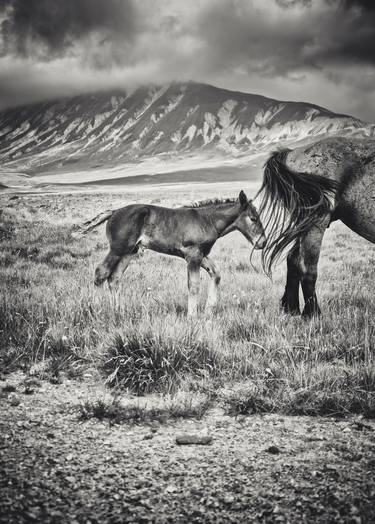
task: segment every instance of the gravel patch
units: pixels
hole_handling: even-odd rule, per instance
[[[19,393],[20,403],[11,402],[15,392],[2,390],[0,401],[0,523],[44,522],[58,523],[153,522],[157,523],[226,522],[322,522],[364,523],[375,521],[375,456],[375,423],[358,419],[339,420],[323,418],[267,416],[229,417],[215,409],[202,420],[177,420],[161,424],[157,422],[141,425],[111,425],[106,421],[89,420],[82,422],[78,418],[77,402],[91,397],[96,385],[68,382],[55,386],[44,382],[31,394]],[[201,436],[206,445],[178,445],[175,438]]]

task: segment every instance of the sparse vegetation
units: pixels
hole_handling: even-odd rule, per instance
[[[213,377],[217,374],[220,365],[218,356],[210,346],[208,341],[200,340],[194,329],[188,329],[180,333],[177,327],[175,332],[169,334],[150,331],[143,332],[138,329],[130,328],[123,337],[119,333],[114,337],[104,356],[103,369],[107,377],[106,382],[110,385],[120,385],[135,393],[164,392],[170,392],[178,388],[180,380],[184,375],[189,374],[198,377],[209,375]]]
[[[206,413],[211,405],[211,401],[208,397],[202,396],[194,398],[190,395],[183,394],[176,397],[164,396],[161,404],[157,407],[151,404],[137,402],[123,403],[118,396],[108,396],[91,400],[87,400],[78,406],[80,420],[88,420],[94,418],[101,420],[107,420],[112,424],[118,424],[129,423],[133,424],[158,422],[163,423],[173,419],[181,419],[190,418],[201,419]]]
[[[373,245],[353,235],[341,225],[332,225],[324,241],[321,263],[323,269],[319,289],[324,317],[310,322],[281,314],[278,307],[285,276],[284,267],[278,269],[272,282],[252,269],[249,262],[250,246],[243,238],[234,234],[220,241],[214,249],[213,256],[222,273],[221,299],[215,315],[192,323],[186,319],[185,266],[180,261],[149,252],[128,268],[118,294],[112,297],[106,288],[97,290],[92,283],[93,270],[107,249],[103,230],[78,240],[70,236],[72,228],[95,213],[98,208],[118,207],[126,203],[122,195],[100,195],[50,196],[41,208],[39,196],[22,197],[6,207],[7,197],[2,195],[3,211],[0,217],[0,273],[3,284],[0,299],[0,365],[3,372],[22,369],[41,378],[53,381],[82,376],[86,365],[99,369],[106,384],[141,395],[158,394],[161,400],[166,393],[177,399],[173,409],[182,416],[190,411],[181,399],[190,394],[203,395],[209,403],[214,399],[231,413],[277,412],[291,414],[341,415],[359,413],[369,417],[375,417],[375,307],[372,290],[375,271]],[[118,407],[86,405],[87,417],[108,416]],[[158,193],[162,204],[190,202],[192,196],[176,193],[169,202]],[[147,200],[147,196],[134,194],[131,201]]]

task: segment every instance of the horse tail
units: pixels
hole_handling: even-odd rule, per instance
[[[78,229],[72,233],[72,236],[75,237],[83,236],[84,235],[109,219],[112,215],[114,211],[115,210],[108,210],[99,214],[91,220],[87,221],[81,225]]]
[[[286,159],[290,150],[285,149],[273,153],[265,164],[263,182],[259,192],[262,196],[259,213],[266,216],[265,227],[267,231],[268,242],[262,252],[262,266],[267,275],[271,275],[273,265],[277,262],[284,251],[292,242],[297,240],[315,225],[319,224],[324,216],[332,211],[332,202],[335,196],[337,188],[337,182],[320,175],[298,172],[289,169],[286,164]]]

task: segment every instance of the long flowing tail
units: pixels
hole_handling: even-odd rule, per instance
[[[101,213],[92,219],[82,224],[77,230],[72,233],[72,236],[75,238],[82,236],[86,234],[90,231],[109,219],[112,215],[114,211],[115,210],[108,210]]]
[[[259,213],[265,216],[265,226],[267,233],[268,241],[262,252],[262,263],[264,271],[271,276],[273,266],[279,259],[285,249],[294,241],[322,220],[323,216],[327,215],[332,209],[338,183],[320,175],[297,172],[290,170],[286,165],[286,158],[290,150],[286,149],[272,154],[264,166],[264,174],[263,183],[259,193],[262,197]]]

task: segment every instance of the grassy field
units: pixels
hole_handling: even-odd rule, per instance
[[[93,284],[93,271],[108,250],[103,226],[79,241],[71,237],[71,228],[105,209],[119,207],[131,202],[146,202],[164,205],[181,205],[191,202],[192,197],[233,196],[229,188],[225,194],[218,187],[187,192],[178,188],[165,195],[162,190],[149,192],[55,195],[24,195],[14,200],[5,195],[1,196],[0,235],[0,271],[2,283],[0,302],[0,367],[5,373],[21,368],[31,375],[57,382],[67,377],[79,379],[89,371],[97,374],[115,393],[111,401],[89,402],[82,408],[82,416],[105,415],[108,409],[114,409],[117,397],[139,396],[155,409],[168,405],[169,413],[176,415],[200,414],[213,405],[221,405],[229,413],[275,412],[289,414],[345,415],[353,412],[375,418],[375,305],[373,291],[375,270],[373,246],[349,231],[341,224],[334,224],[326,234],[321,257],[318,290],[323,315],[321,319],[309,322],[279,313],[279,300],[282,295],[285,275],[284,264],[276,269],[272,282],[261,272],[259,254],[253,258],[258,272],[249,263],[250,245],[238,234],[229,235],[214,246],[212,256],[221,270],[222,278],[220,302],[214,317],[206,317],[203,311],[197,322],[187,320],[186,266],[183,261],[151,252],[140,254],[125,273],[120,293],[114,298],[106,288],[96,289]],[[202,271],[201,307],[205,301],[208,279]]]

